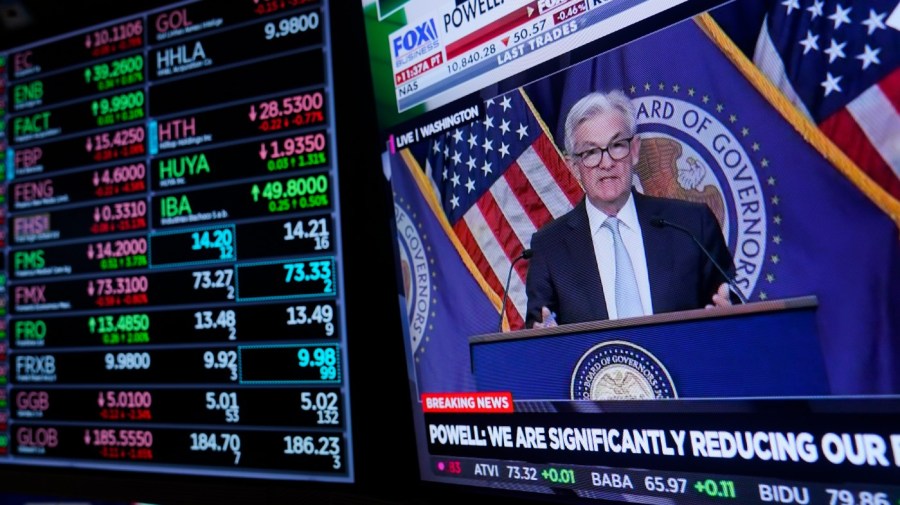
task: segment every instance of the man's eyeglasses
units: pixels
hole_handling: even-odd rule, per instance
[[[612,160],[617,161],[624,159],[630,154],[630,143],[634,137],[627,138],[614,141],[605,148],[598,147],[572,154],[573,158],[586,168],[593,168],[598,166],[602,161],[604,153],[608,153]]]

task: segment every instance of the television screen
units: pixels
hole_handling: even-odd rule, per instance
[[[330,3],[306,0],[257,0],[239,2],[184,2],[166,5],[5,50],[2,56],[2,236],[2,331],[0,341],[0,467],[89,470],[96,476],[116,472],[353,483],[354,468],[347,347],[346,282],[338,169]]]
[[[401,315],[422,480],[553,501],[620,500],[647,503],[891,503],[900,498],[900,438],[897,396],[900,391],[900,271],[898,153],[900,10],[895,2],[606,0],[475,1],[362,1],[383,152],[380,169],[393,194],[397,307]]]

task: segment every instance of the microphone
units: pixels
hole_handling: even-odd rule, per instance
[[[524,249],[520,255],[513,260],[510,266],[506,283],[505,285],[504,294],[501,306],[499,326],[498,332],[503,332],[502,324],[508,299],[508,291],[511,280],[511,276],[513,269],[517,262],[524,259],[527,260],[531,258],[533,254],[532,249]]]
[[[719,264],[708,250],[689,229],[677,224],[656,216],[650,218],[650,224],[657,228],[671,227],[680,231],[690,236],[695,243],[706,256],[714,266],[722,275],[731,289],[738,297],[742,304],[748,303],[748,301],[737,287],[733,279]]]

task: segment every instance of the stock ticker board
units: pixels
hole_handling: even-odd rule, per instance
[[[327,5],[313,0],[245,0],[238,2],[181,3],[3,53],[3,171],[2,240],[3,254],[0,362],[0,463],[48,465],[291,479],[352,480],[343,305],[343,291]]]

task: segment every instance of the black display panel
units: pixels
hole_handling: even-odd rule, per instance
[[[2,330],[0,342],[0,466],[55,467],[125,472],[348,483],[354,481],[345,300],[345,287],[330,29],[331,8],[326,1],[248,1],[234,2],[180,2],[5,51],[3,55],[4,123],[3,247]]]

